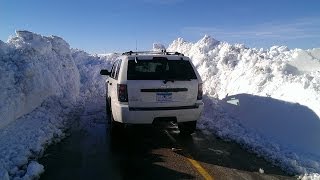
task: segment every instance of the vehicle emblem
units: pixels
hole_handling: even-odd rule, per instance
[[[159,87],[164,88],[168,88],[170,86],[166,85],[162,85]]]

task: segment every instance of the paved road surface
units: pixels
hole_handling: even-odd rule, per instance
[[[70,131],[70,136],[59,143],[51,146],[47,148],[44,157],[39,160],[45,167],[45,172],[40,179],[54,180],[71,179],[115,179],[211,179],[234,179],[238,180],[245,179],[294,179],[264,160],[248,152],[235,143],[227,142],[199,130],[191,136],[180,136],[176,125],[172,123],[162,124],[155,126],[132,126],[127,128],[121,136],[110,136],[104,110],[104,103],[97,100],[93,100],[86,103],[86,108],[82,116],[77,119]],[[264,169],[264,174],[259,173],[259,168]]]

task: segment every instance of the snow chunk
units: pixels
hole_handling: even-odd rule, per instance
[[[3,180],[9,180],[9,176],[7,171],[4,169],[0,168],[0,179]]]
[[[49,38],[45,37],[40,36],[42,35],[37,34],[27,31],[16,31],[16,37],[12,37],[9,41],[8,40],[9,44],[13,44],[16,48],[21,49],[35,50],[38,54],[42,55],[50,53],[52,49],[52,46],[50,42]]]
[[[204,50],[204,52],[205,52],[211,49],[215,46],[220,43],[220,42],[208,35],[206,35],[196,43],[195,42],[195,46],[199,46],[200,48]]]
[[[264,174],[264,170],[261,168],[259,168],[259,172],[260,174]]]
[[[9,50],[9,46],[8,48],[7,44],[0,40],[0,57],[1,57],[7,54]]]
[[[44,166],[35,161],[30,162],[27,168],[27,172],[23,178],[24,179],[31,179],[29,180],[35,179],[40,177],[40,173],[41,175],[44,171]]]
[[[192,45],[193,44],[186,41],[182,38],[178,38],[178,39],[173,41],[172,44],[171,43],[167,49],[168,51],[181,50],[178,52],[182,52],[184,50],[190,49]]]
[[[166,48],[163,44],[157,43],[153,43],[153,49],[151,50],[156,51],[161,51],[166,50]]]
[[[303,180],[319,180],[320,178],[320,174],[316,173],[311,173],[313,174],[306,174],[302,176],[301,177],[300,175],[298,179]]]
[[[320,71],[320,48],[316,49],[308,50],[295,50],[292,56],[292,60],[288,63],[291,65],[297,68],[299,71],[304,72]]]

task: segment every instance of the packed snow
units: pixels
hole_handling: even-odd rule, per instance
[[[27,169],[27,171],[24,177],[26,180],[27,178],[32,179],[39,178],[39,175],[44,172],[44,168],[43,165],[42,165],[35,161],[31,161],[28,166]]]
[[[312,173],[314,174],[306,174],[301,176],[300,175],[298,179],[305,180],[319,180],[320,178],[320,174],[316,173]]]
[[[60,38],[55,36],[49,37],[45,37],[25,31],[17,31],[17,36],[12,38],[5,44],[1,42],[1,52],[0,80],[2,84],[0,88],[1,93],[0,94],[1,101],[0,102],[0,128],[6,125],[25,114],[29,113],[34,109],[39,106],[49,97],[56,96],[63,98],[67,101],[71,102],[75,102],[79,93],[79,72],[74,62],[71,58],[71,53],[69,45],[65,41]]]
[[[303,50],[299,49],[290,50],[284,46],[274,46],[267,50],[249,48],[242,44],[233,45],[215,40],[208,35],[195,43],[186,42],[181,38],[176,40],[168,47],[168,51],[178,51],[192,58],[204,82],[205,102],[205,111],[198,127],[209,129],[224,138],[235,140],[244,146],[280,166],[288,172],[297,173],[320,172],[320,131],[320,49]]]
[[[167,51],[177,51],[191,57],[204,82],[204,95],[205,109],[197,127],[209,130],[224,139],[233,140],[291,173],[300,174],[302,179],[314,179],[319,177],[320,169],[320,144],[317,140],[320,135],[320,69],[320,49],[303,50],[299,49],[289,49],[284,46],[273,46],[269,50],[249,48],[242,44],[233,45],[215,40],[209,36],[205,36],[196,43],[187,42],[180,38],[176,40],[168,47]],[[69,44],[59,37],[53,36],[47,37],[25,31],[17,31],[16,36],[9,39],[6,43],[0,40],[0,79],[2,84],[0,91],[0,179],[35,179],[44,171],[43,166],[36,162],[37,158],[42,156],[46,146],[59,140],[65,136],[65,131],[73,121],[78,120],[87,99],[98,98],[103,98],[105,91],[104,77],[99,74],[100,69],[110,69],[112,62],[120,55],[116,54],[92,55],[77,49],[70,49]],[[160,51],[166,48],[162,44],[154,43],[153,50]]]
[[[65,136],[64,132],[74,120],[76,120],[83,108],[83,104],[87,98],[95,96],[104,96],[105,92],[103,83],[104,79],[99,74],[100,68],[110,68],[114,54],[102,56],[90,55],[80,50],[70,49],[69,44],[59,37],[54,36],[48,37],[43,36],[26,31],[17,31],[16,36],[11,38],[5,43],[0,40],[0,79],[2,84],[0,90],[0,179],[7,179],[7,177],[14,179],[33,179],[38,177],[39,173],[43,172],[41,165],[37,165],[35,162],[38,157],[42,156],[45,147],[50,144],[58,141]]]

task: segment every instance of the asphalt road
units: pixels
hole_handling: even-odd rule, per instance
[[[41,175],[41,179],[55,180],[66,179],[149,179],[234,179],[238,180],[243,179],[293,179],[295,178],[287,175],[277,167],[274,166],[253,154],[241,148],[238,144],[231,142],[227,142],[205,132],[198,130],[190,136],[180,136],[179,131],[176,125],[172,123],[164,123],[153,126],[131,126],[126,128],[124,132],[115,136],[109,134],[107,119],[100,107],[93,107],[85,110],[83,115],[76,120],[69,132],[69,136],[57,144],[48,147],[43,157],[38,161],[45,166],[45,173]],[[263,169],[265,173],[259,173],[259,168]]]

